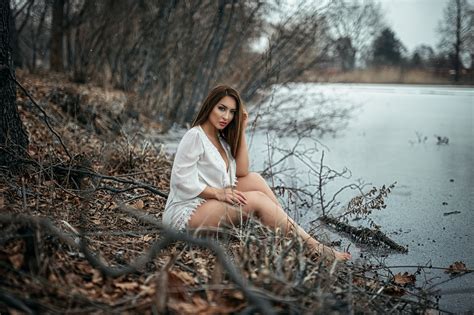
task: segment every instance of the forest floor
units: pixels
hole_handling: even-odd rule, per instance
[[[423,267],[414,274],[402,273],[394,274],[381,265],[372,265],[362,259],[346,264],[328,262],[310,255],[299,238],[290,236],[284,237],[252,220],[239,227],[229,227],[211,235],[180,234],[163,228],[160,223],[169,185],[171,161],[162,148],[147,140],[146,134],[160,127],[140,112],[136,96],[92,86],[69,83],[65,77],[49,74],[39,76],[17,73],[19,83],[31,94],[32,99],[19,90],[17,100],[21,118],[27,129],[30,141],[27,157],[21,161],[21,175],[2,170],[0,181],[0,313],[133,313],[214,314],[233,313],[290,314],[313,313],[383,313],[387,312],[432,313],[437,309],[436,292],[426,292],[417,280],[423,278]]]

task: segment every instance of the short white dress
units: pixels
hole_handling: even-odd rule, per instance
[[[199,197],[199,194],[208,186],[215,188],[223,188],[235,186],[237,182],[236,173],[236,162],[231,153],[230,147],[226,141],[221,136],[219,139],[226,153],[229,164],[227,171],[225,162],[217,149],[200,126],[195,126],[187,131],[180,142],[176,153],[171,173],[170,186],[170,190],[163,216],[163,224],[168,226],[177,230],[183,230],[187,228],[187,224],[197,207],[207,200]]]

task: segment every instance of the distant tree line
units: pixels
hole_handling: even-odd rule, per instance
[[[418,45],[410,55],[406,55],[406,50],[403,45],[389,28],[385,28],[374,41],[373,48],[372,63],[376,65],[396,65],[420,69],[430,69],[440,75],[446,75],[446,70],[452,76],[454,81],[457,82],[461,79],[461,73],[469,67],[472,77],[472,70],[474,62],[474,43],[473,38],[474,8],[465,0],[450,0],[445,8],[444,13],[437,29],[439,38],[438,51],[436,51],[428,45]]]

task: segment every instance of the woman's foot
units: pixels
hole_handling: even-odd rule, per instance
[[[351,259],[352,257],[350,253],[348,252],[340,252],[335,250],[330,247],[321,244],[317,246],[315,253],[317,256],[322,258],[325,260],[330,261],[334,260],[339,261],[347,261]],[[322,250],[321,248],[322,245]]]
[[[334,255],[336,260],[342,261],[346,261],[350,260],[352,256],[351,255],[349,252],[343,252],[335,251],[334,249]]]

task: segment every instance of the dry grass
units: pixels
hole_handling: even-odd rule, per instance
[[[349,72],[341,73],[336,72],[332,73],[320,73],[307,75],[307,79],[311,81],[337,83],[361,83],[384,84],[390,83],[393,84],[453,84],[448,78],[439,77],[428,71],[412,69],[413,70],[404,70],[399,68],[395,68],[385,67],[387,68],[375,69],[366,69],[354,70]]]

